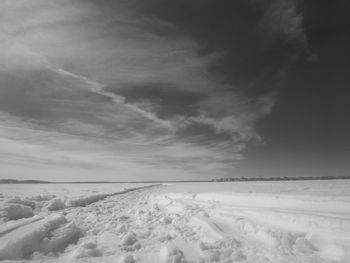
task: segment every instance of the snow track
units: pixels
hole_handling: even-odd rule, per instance
[[[33,217],[10,221],[0,224],[0,260],[26,260],[32,262],[112,262],[131,263],[135,262],[156,263],[209,263],[213,262],[278,263],[350,263],[350,199],[348,194],[334,196],[316,193],[293,194],[292,188],[286,193],[256,192],[219,192],[201,191],[200,185],[190,191],[180,192],[178,186],[150,186],[130,189],[112,194],[99,194],[71,199],[75,205],[67,205],[61,210],[53,212],[45,209]]]
[[[202,249],[204,262],[234,262],[238,261],[251,262],[350,262],[350,204],[344,201],[324,200],[320,202],[319,197],[291,196],[283,196],[251,194],[219,193],[199,193],[195,195],[172,193],[155,196],[156,202],[165,214],[183,215],[192,227],[194,242],[199,243]],[[219,249],[233,243],[230,250]],[[235,258],[238,252],[240,259]]]

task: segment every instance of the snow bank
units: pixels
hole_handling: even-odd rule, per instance
[[[1,213],[1,216],[6,218],[9,220],[16,220],[21,218],[25,218],[32,217],[34,214],[31,207],[19,204],[4,203],[0,209]]]
[[[73,207],[83,207],[85,206],[93,203],[104,199],[110,195],[111,194],[95,194],[97,195],[86,196],[73,199],[70,199],[69,201],[69,205]]]
[[[106,194],[98,194],[87,196],[86,196],[75,198],[70,199],[68,203],[69,203],[70,206],[75,207],[83,207],[90,204],[100,201],[110,196],[120,195],[135,191],[144,189],[149,188],[153,188],[161,185],[148,185],[139,187],[124,189],[123,191]]]
[[[17,220],[12,221],[8,221],[2,224],[0,224],[0,237],[14,230],[26,225],[43,219],[43,216],[35,215],[37,216],[35,216],[28,218],[24,218]]]
[[[32,201],[27,198],[24,198],[17,197],[10,199],[5,202],[8,203],[20,204],[22,205],[31,207],[31,209],[35,209],[36,206],[35,202]]]
[[[45,236],[41,242],[41,246],[39,251],[46,253],[53,252],[61,252],[66,248],[69,243],[74,243],[79,239],[80,235],[80,229],[76,226],[74,222],[70,222],[65,225],[54,230],[48,235]]]
[[[37,251],[45,253],[49,253],[50,252],[55,253],[63,250],[69,243],[74,242],[79,238],[80,230],[72,223],[67,224],[67,221],[65,217],[61,215],[52,215],[46,218],[23,226],[14,230],[6,235],[0,237],[0,260],[10,259],[11,260],[18,260],[28,258],[33,252]]]

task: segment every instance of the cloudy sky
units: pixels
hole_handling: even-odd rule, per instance
[[[350,81],[349,5],[347,1],[249,0],[1,0],[0,8],[0,178],[37,179],[56,181],[107,180],[159,180],[207,179],[226,177],[272,176],[347,175],[349,168],[350,146],[348,92]]]

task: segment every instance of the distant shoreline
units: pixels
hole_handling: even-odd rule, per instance
[[[96,184],[125,183],[182,183],[192,183],[211,182],[215,183],[216,182],[234,182],[257,181],[290,181],[313,180],[337,180],[350,179],[350,176],[338,176],[334,177],[285,177],[281,178],[277,177],[265,178],[227,178],[208,180],[184,180],[174,181],[176,180],[170,181],[155,181],[157,180],[151,181],[85,181],[63,182],[56,182],[36,180],[27,180],[5,179],[0,179],[0,184]]]

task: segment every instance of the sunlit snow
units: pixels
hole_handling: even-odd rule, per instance
[[[7,186],[1,185],[0,260],[24,260],[30,262],[172,262],[301,262],[336,262],[347,263],[350,259],[350,180],[320,180],[315,181],[261,182],[199,183],[188,183],[161,185],[127,185],[105,184],[75,184],[70,193],[65,185],[56,185],[55,195],[48,195],[44,185],[26,185],[27,192],[16,197],[12,194],[3,190]],[[32,187],[32,194],[28,194]]]

